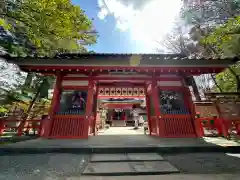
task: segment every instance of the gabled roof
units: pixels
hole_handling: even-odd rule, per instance
[[[160,72],[164,73],[169,72],[178,72],[182,71],[191,74],[195,74],[197,75],[207,73],[218,73],[222,71],[227,67],[239,61],[239,58],[211,59],[194,59],[188,58],[180,54],[101,54],[95,53],[97,54],[61,54],[54,57],[19,57],[1,56],[11,63],[17,64],[22,70],[26,71],[49,72],[49,73],[59,71],[78,71],[76,72],[85,71],[83,72],[92,71],[99,71],[101,72],[115,70],[126,71],[134,69],[138,71]]]
[[[38,65],[45,66],[68,66],[73,65],[73,66],[77,65],[84,66],[130,66],[145,66],[149,67],[160,66],[212,66],[216,65],[219,66],[225,66],[233,64],[240,59],[236,58],[214,59],[190,59],[180,54],[98,54],[61,54],[54,57],[16,57],[4,56],[10,62],[15,63],[21,66],[40,66]]]

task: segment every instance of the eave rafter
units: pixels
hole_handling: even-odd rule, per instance
[[[215,68],[209,67],[154,67],[156,68],[150,67],[133,67],[135,68],[129,67],[101,67],[103,68],[95,67],[66,67],[68,66],[62,67],[55,67],[29,66],[23,66],[20,68],[24,71],[29,72],[37,72],[45,74],[47,73],[50,74],[56,74],[56,72],[59,72],[69,74],[80,74],[78,73],[84,74],[88,76],[91,74],[92,76],[96,76],[106,74],[113,74],[114,71],[119,73],[126,74],[137,73],[143,75],[152,76],[153,74],[157,75],[164,74],[174,74],[183,73],[191,75],[197,75],[209,73],[218,73],[224,70],[226,68],[222,67],[213,67]]]

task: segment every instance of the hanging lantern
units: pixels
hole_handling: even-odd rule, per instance
[[[127,95],[127,88],[122,88],[122,95],[125,96]]]
[[[104,88],[99,88],[99,95],[104,95]]]
[[[112,95],[112,96],[116,94],[115,92],[115,88],[110,88],[110,95]]]
[[[139,96],[144,96],[144,88],[139,88]]]
[[[133,88],[128,88],[128,95],[131,96],[132,96],[133,92]]]
[[[104,95],[109,96],[110,91],[109,88],[105,88],[104,91],[105,92]]]
[[[121,94],[121,88],[116,88],[116,94],[117,96],[121,96],[122,92]]]
[[[134,96],[138,96],[139,94],[139,89],[138,88],[134,88],[133,90],[133,94]]]

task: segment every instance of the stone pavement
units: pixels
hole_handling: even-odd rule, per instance
[[[139,129],[135,130],[134,127],[111,127],[105,131],[104,132],[104,133],[99,134],[102,135],[142,135],[144,134],[144,130],[141,126]]]
[[[103,176],[101,175],[110,176],[134,175],[145,175],[162,174],[166,174],[179,173],[179,170],[168,162],[163,157],[156,153],[130,153],[126,154],[93,154],[90,159],[90,163],[87,165],[82,174],[82,175],[86,175]]]
[[[221,174],[209,175],[203,174],[193,175],[183,174],[180,174],[176,175],[163,175],[145,176],[138,176],[136,179],[136,176],[125,176],[113,177],[100,177],[102,176],[94,177],[72,177],[65,179],[68,180],[114,180],[112,179],[117,180],[147,180],[145,179],[152,180],[239,180],[239,178],[240,174]]]
[[[139,179],[137,180],[146,179],[152,180],[159,179],[174,180],[183,179],[200,180],[204,179],[211,180],[231,180],[239,179],[240,175],[240,158],[229,156],[223,153],[204,153],[176,154],[173,155],[165,154],[160,155],[156,154],[149,154],[149,156],[132,154],[124,155],[114,159],[116,161],[125,156],[129,156],[132,161],[133,167],[139,170],[148,170],[148,174],[151,174],[151,168],[155,168],[155,170],[162,171],[173,170],[177,169],[179,174],[171,174],[155,176],[156,175],[126,176],[121,177],[119,176],[85,176],[83,173],[90,164],[105,160],[105,164],[103,167],[95,166],[95,170],[101,170],[110,171],[117,167],[120,170],[129,171],[129,164],[116,164],[116,162],[110,162],[110,164],[106,162],[106,157],[110,158],[113,161],[113,156],[106,156],[102,157],[97,154],[93,155],[77,154],[45,153],[47,154],[30,154],[8,155],[0,156],[0,180],[76,180],[111,180],[109,179],[120,180],[124,179],[126,180]],[[152,160],[153,157],[160,157],[155,162],[159,164],[154,164]],[[136,162],[136,157],[140,157],[137,159],[142,163],[138,164]],[[112,166],[114,163],[117,165]],[[125,166],[127,166],[127,170]]]
[[[213,139],[191,138],[165,138],[155,137],[143,134],[143,128],[136,130],[130,127],[111,128],[102,133],[106,135],[90,136],[87,140],[77,139],[46,139],[40,138],[12,144],[5,144],[0,146],[0,153],[68,153],[131,153],[160,152],[164,153],[168,152],[170,153],[185,152],[221,152],[236,153],[240,152],[240,148],[239,144],[234,142],[223,139],[217,139],[217,144]]]

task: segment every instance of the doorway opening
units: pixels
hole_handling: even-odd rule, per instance
[[[98,129],[98,135],[145,135],[144,128],[144,124],[146,124],[148,120],[147,116],[148,118],[146,107],[146,98],[144,92],[140,96],[139,94],[135,95],[128,95],[124,96],[108,95],[106,96],[98,95],[97,100],[98,101],[97,105],[96,126]],[[139,116],[138,121],[138,129],[135,128],[135,124],[133,112],[133,107],[136,107]]]

